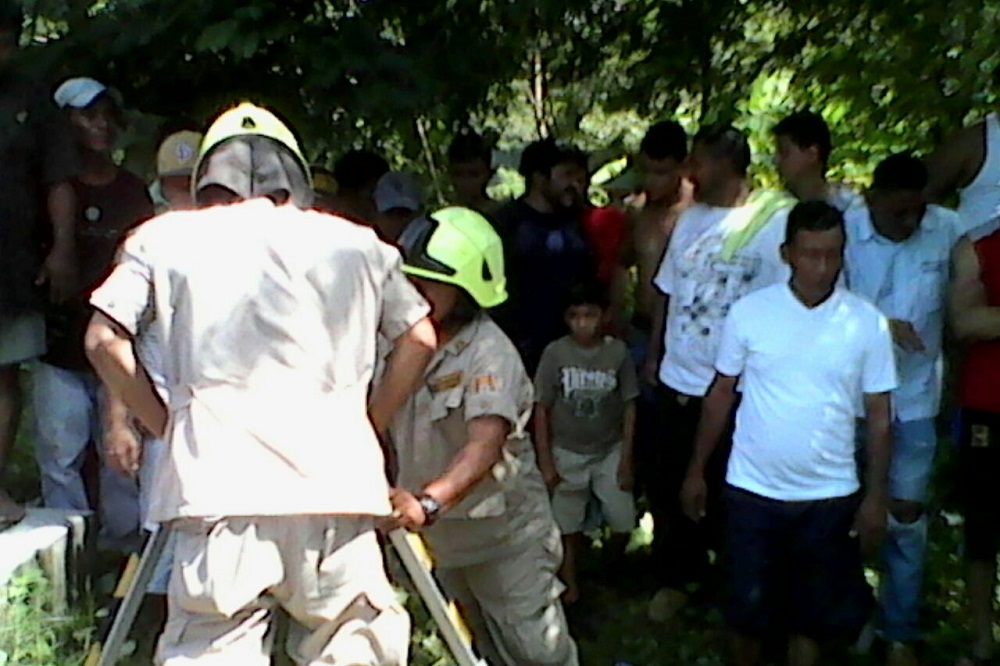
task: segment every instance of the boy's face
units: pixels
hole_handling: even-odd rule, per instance
[[[793,182],[814,171],[821,168],[816,146],[800,147],[789,136],[779,135],[776,139],[775,165],[784,183]]]
[[[456,198],[459,202],[474,201],[481,197],[492,175],[491,167],[481,159],[474,159],[468,161],[454,162],[449,165],[449,174]]]
[[[679,189],[683,173],[681,163],[673,158],[655,159],[641,152],[637,157],[636,164],[641,180],[641,185],[649,201],[657,201],[674,197]]]
[[[572,336],[577,341],[590,342],[596,339],[599,335],[604,313],[602,308],[595,304],[582,304],[568,307],[566,314],[566,321]]]

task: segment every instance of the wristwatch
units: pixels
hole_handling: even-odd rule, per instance
[[[441,503],[426,493],[419,493],[416,498],[424,513],[424,525],[427,526],[433,525],[436,521],[442,508]]]

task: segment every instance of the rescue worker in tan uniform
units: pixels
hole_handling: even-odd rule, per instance
[[[426,370],[423,381],[389,427],[398,462],[398,476],[392,498],[398,525],[423,531],[445,591],[458,602],[473,633],[476,650],[493,666],[575,666],[578,662],[576,645],[570,636],[560,599],[562,584],[556,579],[562,556],[559,535],[526,427],[532,406],[534,391],[515,346],[484,311],[506,300],[502,242],[485,218],[468,208],[450,207],[412,221],[399,239],[405,263],[403,268],[430,303],[440,345]]]
[[[90,299],[97,310],[87,334],[87,353],[105,383],[152,434],[167,441],[167,452],[155,472],[149,517],[174,529],[176,549],[168,596],[168,620],[157,650],[157,665],[265,666],[270,663],[270,619],[279,604],[296,620],[287,647],[297,665],[401,666],[407,663],[409,621],[386,577],[373,522],[392,511],[378,436],[419,381],[436,345],[426,302],[402,274],[399,251],[379,241],[372,230],[309,208],[313,194],[308,169],[292,133],[272,113],[245,103],[221,115],[206,133],[194,171],[193,190],[199,210],[170,212],[143,224],[124,243],[116,268]],[[161,346],[168,408],[136,361],[134,337],[150,311]],[[395,344],[379,387],[370,393],[377,333]]]

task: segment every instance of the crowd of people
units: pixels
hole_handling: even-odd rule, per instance
[[[960,665],[994,663],[993,619],[1000,504],[991,488],[1000,460],[1000,132],[996,113],[962,131],[925,160],[903,151],[880,161],[865,193],[825,178],[833,145],[821,114],[794,112],[773,127],[774,157],[784,190],[754,189],[748,137],[733,125],[706,125],[692,137],[674,120],[651,125],[607,207],[590,204],[588,154],[548,138],[526,146],[519,162],[526,193],[512,202],[492,201],[486,190],[495,172],[490,144],[472,130],[458,134],[447,149],[450,205],[433,207],[419,179],[369,150],[349,150],[330,170],[310,165],[292,129],[270,111],[246,102],[220,114],[206,129],[176,126],[159,139],[155,182],[148,184],[112,159],[123,116],[119,95],[94,78],[71,77],[50,91],[17,68],[18,11],[0,15],[0,414],[0,466],[14,445],[22,408],[21,374],[30,373],[34,444],[45,506],[95,512],[101,549],[132,554],[158,525],[171,525],[171,545],[150,591],[167,596],[167,617],[157,648],[157,664],[269,664],[272,613],[280,604],[294,620],[286,649],[297,664],[407,664],[409,622],[386,577],[378,532],[401,528],[423,533],[444,591],[458,603],[479,652],[489,664],[571,666],[580,662],[571,612],[587,595],[579,563],[587,554],[586,531],[606,523],[611,557],[624,556],[641,500],[653,516],[651,621],[667,621],[689,605],[719,605],[733,634],[733,664],[760,664],[768,645],[787,642],[787,664],[808,666],[869,630],[882,638],[889,665],[920,664],[922,602],[934,462],[940,434],[954,420],[959,441],[973,641]],[[954,367],[956,414],[941,414],[948,366]],[[25,510],[0,489],[0,518],[15,523]],[[872,590],[863,573],[867,557],[881,568],[880,588]],[[957,195],[957,210],[939,205]]]

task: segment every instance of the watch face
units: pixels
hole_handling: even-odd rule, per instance
[[[418,500],[425,514],[426,520],[429,522],[433,522],[440,510],[440,504],[434,499],[428,496],[421,496]]]

